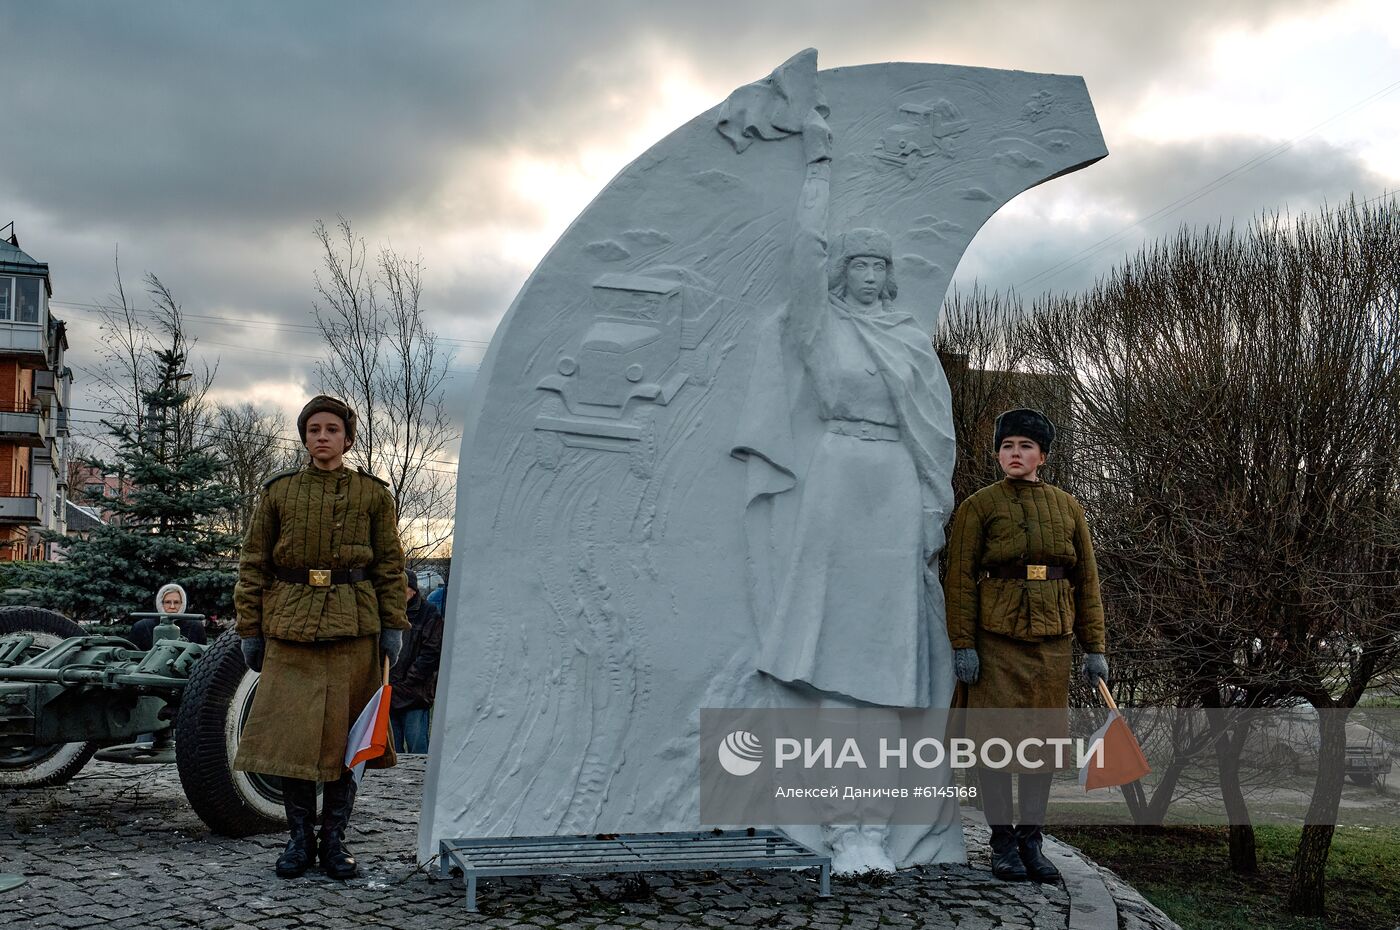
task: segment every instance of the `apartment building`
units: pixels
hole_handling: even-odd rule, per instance
[[[49,302],[52,292],[48,266],[22,251],[12,223],[0,229],[0,561],[49,559],[54,555],[53,546],[39,538],[41,529],[67,533],[66,445],[69,433],[68,414],[72,374],[63,362],[67,344],[65,324],[49,314]]]

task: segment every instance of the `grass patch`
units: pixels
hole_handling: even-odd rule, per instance
[[[1227,830],[1223,827],[1170,827],[1157,829],[1122,826],[1052,827],[1054,835],[1082,850],[1085,854],[1118,874],[1186,930],[1373,930],[1400,926],[1400,827],[1338,827],[1327,863],[1327,919],[1297,918],[1286,911],[1289,875],[1301,828],[1269,825],[1255,827],[1259,875],[1238,877],[1229,871]]]

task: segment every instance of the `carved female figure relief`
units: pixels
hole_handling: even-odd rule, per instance
[[[759,642],[758,670],[790,687],[819,693],[822,706],[928,707],[932,702],[929,630],[938,617],[931,607],[941,593],[926,563],[941,542],[941,532],[928,532],[928,515],[942,479],[934,467],[934,449],[945,431],[922,400],[931,400],[938,365],[927,334],[894,304],[898,293],[891,236],[879,229],[857,228],[826,237],[830,198],[830,134],[822,114],[813,108],[802,129],[807,170],[800,196],[790,266],[790,299],[778,319],[781,343],[773,356],[759,349],[754,384],[765,396],[752,398],[752,409],[768,408],[768,416],[744,423],[736,451],[789,471],[791,485],[776,492],[797,496],[791,544],[762,555],[774,577],[758,587],[771,591],[771,602],[754,598]],[[871,823],[859,829],[828,830],[838,871],[893,866],[882,845],[883,825]],[[770,391],[759,385],[795,362],[800,371],[783,372],[783,389]]]

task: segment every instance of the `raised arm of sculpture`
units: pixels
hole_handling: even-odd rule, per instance
[[[790,271],[790,301],[785,324],[804,361],[827,315],[827,228],[830,200],[832,134],[827,122],[815,108],[809,112],[802,129],[803,151],[807,167],[798,205],[793,239]]]

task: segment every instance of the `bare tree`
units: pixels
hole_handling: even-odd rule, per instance
[[[1089,512],[1101,561],[1107,557],[1105,594],[1113,621],[1112,647],[1117,691],[1131,704],[1149,702],[1171,706],[1197,706],[1197,696],[1180,694],[1178,666],[1191,662],[1191,654],[1168,657],[1173,651],[1163,643],[1152,612],[1140,613],[1144,592],[1156,592],[1149,578],[1114,572],[1113,522],[1101,515],[1080,485],[1071,400],[1073,376],[1050,366],[1030,367],[1034,335],[1028,311],[1014,294],[993,294],[976,287],[966,292],[953,291],[945,302],[934,342],[950,384],[952,414],[959,453],[952,481],[957,501],[1002,477],[992,446],[995,417],[1006,409],[1027,406],[1043,410],[1057,426],[1057,438],[1043,476],[1090,502]],[[1171,803],[1190,787],[1182,783],[1183,774],[1199,765],[1200,756],[1212,752],[1212,740],[1191,728],[1194,718],[1179,715],[1157,721],[1170,732],[1140,734],[1170,752],[1149,795],[1139,782],[1124,786],[1123,795],[1136,824],[1162,824]],[[1072,693],[1077,705],[1098,706],[1099,698],[1076,684]],[[1057,329],[1050,330],[1049,338],[1061,338]],[[1135,595],[1114,597],[1123,590]]]
[[[272,475],[297,466],[303,459],[300,448],[281,413],[264,411],[245,401],[242,405],[218,405],[208,434],[211,449],[222,461],[224,482],[236,492],[238,504],[228,513],[225,531],[241,538],[249,525],[263,485]]]
[[[69,437],[66,444],[66,457],[64,461],[64,480],[68,490],[68,498],[75,503],[82,504],[90,503],[85,499],[84,488],[86,475],[85,471],[95,451],[93,441],[85,437],[75,435]]]
[[[153,317],[157,332],[173,351],[183,357],[185,365],[175,376],[185,401],[173,410],[174,419],[170,424],[170,437],[176,450],[183,452],[205,443],[211,429],[213,415],[207,396],[217,373],[217,363],[212,367],[201,361],[199,371],[195,372],[192,354],[197,342],[189,333],[184,322],[181,306],[168,286],[155,273],[146,273],[145,280],[147,293],[153,304]],[[156,379],[170,376],[166,373],[157,372]]]
[[[1173,240],[1144,250],[1082,297],[1041,300],[1036,308],[1031,352],[1043,369],[1071,378],[1076,412],[1076,490],[1094,516],[1099,560],[1115,583],[1107,593],[1115,616],[1131,618],[1140,663],[1158,659],[1177,671],[1176,697],[1212,709],[1303,700],[1323,710],[1355,707],[1368,685],[1400,663],[1400,557],[1395,530],[1400,488],[1391,447],[1400,425],[1400,207],[1392,200],[1369,209],[1352,205],[1288,223],[1276,216],[1262,218],[1245,231],[1184,231]],[[1323,913],[1323,873],[1340,799],[1344,744],[1343,715],[1322,714],[1319,773],[1294,866],[1289,907],[1302,914]],[[1232,865],[1251,868],[1254,850],[1243,799],[1227,779],[1221,783],[1232,824]],[[1246,734],[1223,724],[1214,735],[1225,775]]]
[[[151,383],[156,369],[150,349],[150,332],[141,314],[125,290],[118,254],[114,253],[115,290],[98,307],[100,339],[98,345],[100,361],[91,372],[101,408],[115,416],[130,419],[139,431],[144,427],[145,405],[142,401],[143,393]],[[102,437],[93,437],[96,443],[110,447],[110,443]]]
[[[361,422],[350,460],[389,482],[398,512],[400,534],[410,559],[429,552],[449,538],[455,489],[454,470],[443,464],[443,456],[456,438],[446,414],[444,384],[453,353],[440,348],[436,335],[425,327],[420,304],[423,268],[421,258],[403,256],[390,247],[381,247],[372,262],[365,242],[355,234],[349,221],[340,217],[334,234],[321,222],[314,231],[322,247],[325,277],[317,273],[315,317],[328,351],[328,358],[317,366],[323,390],[346,399],[356,410]]]
[[[1056,446],[1041,475],[1053,483],[1067,483],[1070,477],[1073,426],[1070,415],[1068,382],[1061,374],[1032,371],[1028,365],[1028,332],[1026,308],[1014,293],[996,294],[974,286],[968,293],[952,290],[943,307],[933,343],[949,382],[958,455],[952,482],[957,501],[1002,478],[993,447],[995,417],[1004,411],[1018,407],[1038,408],[1057,424]]]
[[[197,340],[190,337],[179,304],[170,288],[156,275],[148,272],[143,278],[150,309],[141,309],[125,288],[118,259],[114,256],[115,291],[97,308],[100,321],[99,363],[92,370],[100,406],[109,413],[104,423],[132,424],[138,432],[149,429],[147,395],[161,387],[161,378],[166,376],[158,361],[157,342],[188,360]],[[178,420],[170,435],[179,448],[189,448],[202,440],[211,413],[205,399],[218,369],[203,365],[201,372],[179,371],[181,392],[189,396],[188,403],[179,408]],[[115,451],[109,431],[90,436],[91,442],[111,452]]]

